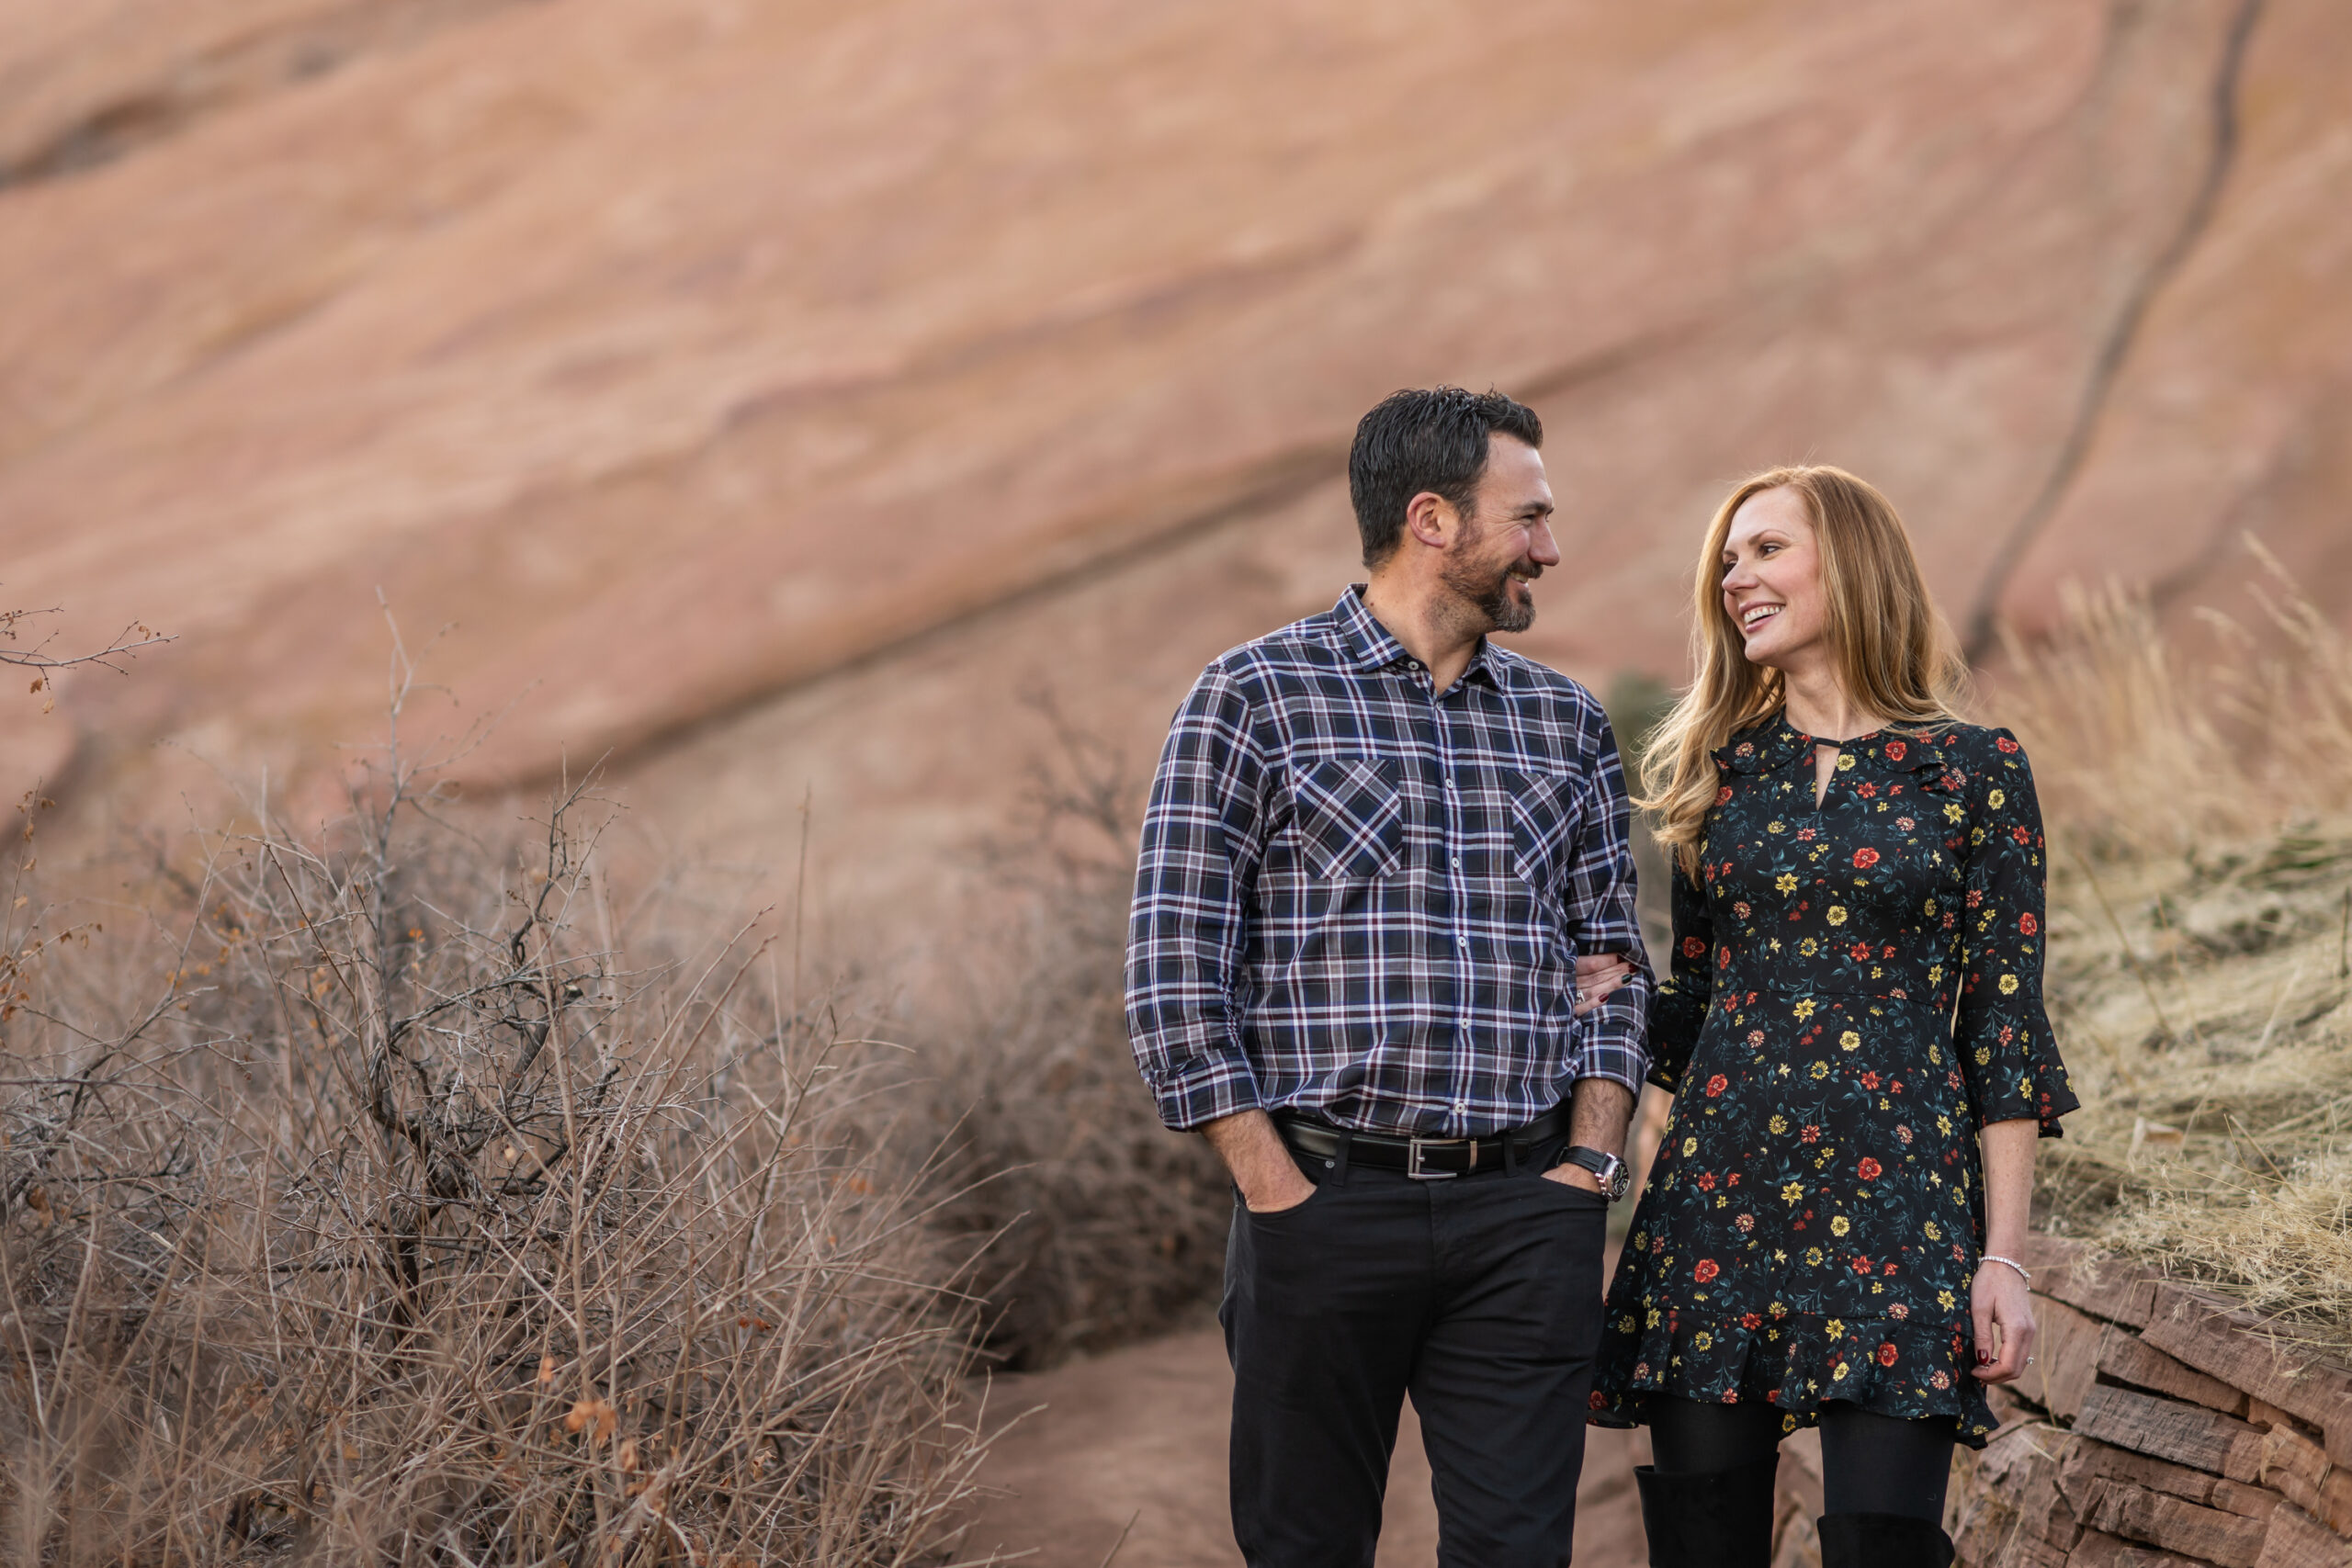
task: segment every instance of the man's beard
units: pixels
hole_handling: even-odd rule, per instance
[[[1535,614],[1531,594],[1524,602],[1511,594],[1512,581],[1509,565],[1491,574],[1488,568],[1476,566],[1463,558],[1477,540],[1465,537],[1450,555],[1441,570],[1441,579],[1463,604],[1486,622],[1480,631],[1522,632],[1532,625]]]

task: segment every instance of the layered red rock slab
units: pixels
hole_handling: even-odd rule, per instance
[[[17,6],[0,19],[0,546],[11,603],[66,604],[85,636],[137,617],[183,634],[126,680],[76,680],[50,720],[0,708],[8,768],[69,780],[69,805],[143,815],[215,762],[243,777],[317,778],[329,743],[372,733],[386,656],[379,586],[416,641],[448,625],[427,669],[478,714],[514,708],[464,769],[479,784],[622,753],[640,818],[744,862],[789,863],[804,787],[822,779],[843,883],[901,912],[970,821],[1001,822],[1035,741],[1014,697],[1046,679],[1089,720],[1144,747],[1198,663],[1239,637],[1328,602],[1349,569],[1340,457],[1356,414],[1393,386],[1448,378],[1518,390],[1546,413],[1567,550],[1528,649],[1584,676],[1678,670],[1691,537],[1724,481],[1768,460],[1834,457],[1885,482],[1917,525],[1930,571],[1957,613],[2051,466],[2116,308],[2175,230],[2209,151],[2209,86],[2233,4],[2024,0],[1959,9],[1920,0],[1384,5],[906,0],[853,7],[631,0],[115,0],[102,8]],[[2336,210],[2352,22],[2325,0],[2272,0],[2246,56],[2243,143],[2211,227],[2146,317],[2079,479],[2004,601],[2038,616],[2060,578],[2120,570],[2193,599],[2235,568],[2227,539],[2257,527],[2325,603],[2340,607],[2346,220]],[[967,742],[912,795],[897,786],[941,705]],[[1084,659],[1052,632],[1101,596],[1133,612]],[[949,683],[942,698],[840,699],[875,671]],[[741,771],[763,781],[759,811],[704,781]],[[42,159],[81,134],[102,156]]]
[[[2351,1371],[2279,1337],[2272,1326],[2221,1299],[2068,1242],[2037,1236],[2028,1250],[2042,1329],[2035,1371],[2004,1404],[2004,1427],[1980,1455],[1962,1459],[1949,1520],[1964,1563],[2129,1568],[2283,1568],[2352,1563],[2352,1471],[2338,1467],[2334,1453],[2352,1424]]]

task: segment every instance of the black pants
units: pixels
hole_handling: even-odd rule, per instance
[[[1317,1192],[1293,1210],[1256,1215],[1237,1203],[1220,1318],[1236,1376],[1231,1441],[1231,1506],[1237,1540],[1249,1568],[1371,1568],[1403,1396],[1410,1392],[1432,1468],[1442,1568],[1556,1568],[1567,1562],[1600,1319],[1606,1203],[1598,1195],[1541,1177],[1561,1145],[1537,1145],[1516,1170],[1421,1182],[1396,1172],[1301,1160]]]
[[[1825,1404],[1819,1416],[1826,1514],[1884,1513],[1940,1521],[1955,1438],[1954,1425],[1946,1419],[1906,1419],[1872,1413],[1844,1402]],[[1781,1412],[1765,1404],[1714,1404],[1671,1397],[1652,1397],[1644,1403],[1644,1418],[1650,1424],[1656,1469],[1662,1473],[1709,1473],[1735,1469],[1774,1453],[1781,1438]]]

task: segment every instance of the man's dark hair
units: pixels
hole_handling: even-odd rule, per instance
[[[1540,449],[1543,438],[1541,422],[1533,411],[1498,392],[1473,393],[1456,386],[1399,390],[1363,415],[1355,433],[1349,466],[1351,498],[1362,538],[1363,565],[1376,569],[1400,544],[1409,501],[1423,491],[1437,493],[1466,517],[1472,513],[1476,489],[1487,467],[1491,434],[1504,433]]]

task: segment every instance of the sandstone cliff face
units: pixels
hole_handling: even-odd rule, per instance
[[[1333,597],[1353,558],[1340,465],[1355,416],[1389,389],[1443,378],[1516,391],[1544,413],[1567,550],[1526,649],[1586,678],[1679,671],[1693,536],[1725,482],[1766,461],[1820,457],[1871,474],[1905,507],[1954,618],[1994,608],[2035,626],[2068,581],[2122,576],[2182,604],[2224,599],[2252,529],[2335,611],[2352,606],[2352,16],[2322,0],[2033,0],[1958,8],[1920,0],[1498,4],[891,0],[856,6],[650,0],[15,0],[0,21],[0,561],[10,603],[65,604],[78,631],[137,617],[183,634],[129,679],[76,678],[56,715],[2,709],[9,785],[64,776],[87,812],[148,810],[201,758],[316,780],[324,745],[376,728],[386,655],[379,587],[413,640],[447,625],[427,670],[475,712],[514,707],[465,767],[478,784],[535,780],[605,754],[662,844],[785,860],[811,788],[845,899],[899,908],[1015,798],[1037,734],[1018,696],[1046,683],[1082,719],[1144,750],[1204,658]]]

